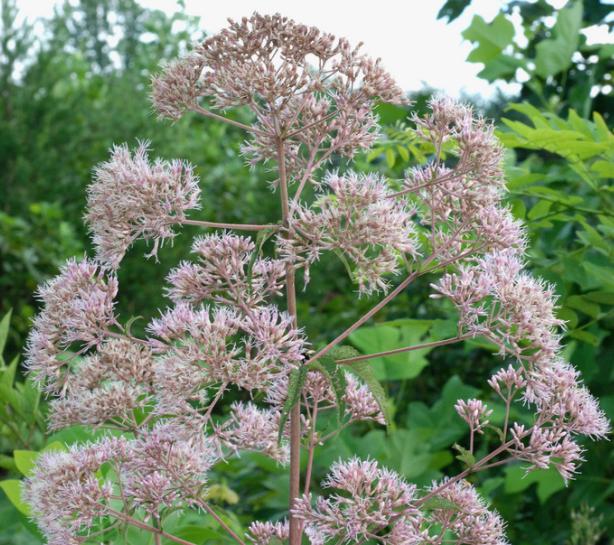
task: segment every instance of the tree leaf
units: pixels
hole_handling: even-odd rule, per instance
[[[555,38],[543,40],[536,45],[535,72],[543,78],[554,75],[567,69],[571,64],[572,55],[578,48],[583,13],[582,2],[576,1],[560,11],[552,31]]]
[[[463,38],[472,42],[476,42],[477,46],[472,50],[467,59],[469,62],[486,63],[500,56],[504,48],[512,42],[515,33],[513,24],[507,19],[503,13],[499,13],[489,24],[479,15],[475,15],[470,25],[462,34]]]

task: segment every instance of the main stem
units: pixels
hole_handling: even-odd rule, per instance
[[[290,479],[289,502],[289,531],[290,545],[301,545],[301,530],[300,521],[293,516],[291,511],[295,500],[300,495],[300,465],[301,443],[300,401],[293,408],[290,415]],[[290,215],[289,206],[288,184],[286,170],[284,140],[279,136],[277,150],[279,174],[279,181],[281,201],[282,221],[285,228],[289,229],[289,219]],[[292,263],[288,262],[286,266],[286,288],[287,310],[292,318],[294,327],[297,327],[296,293],[295,284],[295,271]]]

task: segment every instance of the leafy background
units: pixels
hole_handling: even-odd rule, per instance
[[[93,438],[93,432],[76,426],[50,436],[45,430],[46,402],[19,369],[24,339],[37,304],[32,295],[37,284],[54,274],[65,258],[88,251],[89,245],[81,220],[92,165],[104,159],[110,144],[147,138],[161,157],[185,157],[198,166],[204,189],[202,219],[248,222],[277,221],[276,201],[269,198],[266,170],[245,168],[239,152],[242,135],[233,128],[189,116],[174,125],[155,122],[147,100],[148,81],[161,59],[170,59],[203,35],[196,18],[145,9],[132,0],[79,0],[59,7],[40,32],[16,23],[17,12],[13,0],[3,0],[0,17],[0,317],[0,439],[0,545],[36,544],[43,542],[19,497],[19,480],[29,472],[39,451]],[[526,222],[530,239],[529,263],[533,272],[553,283],[560,298],[559,317],[566,319],[565,355],[576,364],[612,419],[614,415],[613,327],[614,323],[614,270],[612,266],[614,227],[613,44],[587,45],[582,29],[601,23],[612,31],[611,3],[598,0],[576,0],[557,10],[544,0],[501,2],[501,12],[490,22],[476,15],[462,36],[474,45],[467,61],[482,64],[480,78],[517,83],[518,93],[476,105],[494,121],[507,152],[508,198],[514,214]],[[494,420],[502,418],[502,409],[483,385],[498,363],[490,346],[474,341],[383,358],[371,363],[388,394],[394,420],[388,431],[365,424],[348,430],[316,454],[315,480],[320,479],[332,461],[355,454],[374,457],[420,485],[460,469],[451,446],[464,439],[465,429],[452,407],[460,397],[485,396],[495,409]],[[586,443],[586,461],[578,478],[567,489],[554,471],[537,471],[525,477],[523,468],[515,465],[474,476],[474,482],[506,519],[511,543],[590,545],[612,543],[614,532],[614,454],[609,442]],[[240,530],[252,517],[278,518],[287,506],[287,472],[261,456],[249,454],[216,467],[211,494],[228,522]],[[371,323],[350,337],[351,344],[363,353],[445,338],[454,330],[454,311],[445,303],[429,299],[427,280],[413,285]],[[356,300],[341,265],[332,258],[322,261],[298,307],[301,320],[315,345],[339,331],[374,303],[367,299]],[[159,292],[165,274],[187,252],[190,236],[179,236],[173,246],[163,249],[159,265],[142,261],[143,247],[132,250],[120,274],[120,313],[125,320],[136,314],[147,318],[166,303]],[[408,109],[378,105],[385,136],[370,153],[359,158],[358,167],[400,178],[406,169],[426,159],[416,140]],[[196,543],[226,543],[215,522],[203,515],[189,514],[171,519],[168,530]],[[438,17],[453,22],[469,4],[470,0],[447,0]],[[422,111],[432,90],[413,92],[413,110]],[[519,46],[511,15],[519,17],[526,45]],[[127,536],[127,543],[146,544],[151,537],[136,532]],[[247,120],[245,111],[232,114]]]

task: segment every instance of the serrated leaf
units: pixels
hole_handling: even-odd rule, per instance
[[[297,368],[293,369],[289,376],[287,397],[282,407],[279,424],[278,441],[280,444],[281,442],[284,430],[290,414],[293,408],[300,400],[300,395],[306,379],[307,371],[307,365],[301,365]]]
[[[345,403],[344,399],[347,387],[347,383],[343,366],[338,365],[336,362],[335,352],[331,351],[330,353],[323,356],[319,359],[322,368],[326,371],[325,376],[326,375],[331,385],[335,395],[337,410],[337,417],[340,422],[345,412]]]
[[[454,444],[453,447],[459,454],[455,457],[469,467],[473,467],[476,462],[475,456],[468,450],[458,444]]]

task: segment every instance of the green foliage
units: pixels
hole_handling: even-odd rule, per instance
[[[425,320],[404,319],[360,328],[350,336],[350,342],[364,354],[375,353],[440,340],[453,336],[456,332],[456,326],[454,322],[450,322],[438,320]],[[426,356],[432,349],[427,348],[390,355],[370,360],[370,367],[378,380],[399,380],[412,379],[419,375],[428,364]]]

